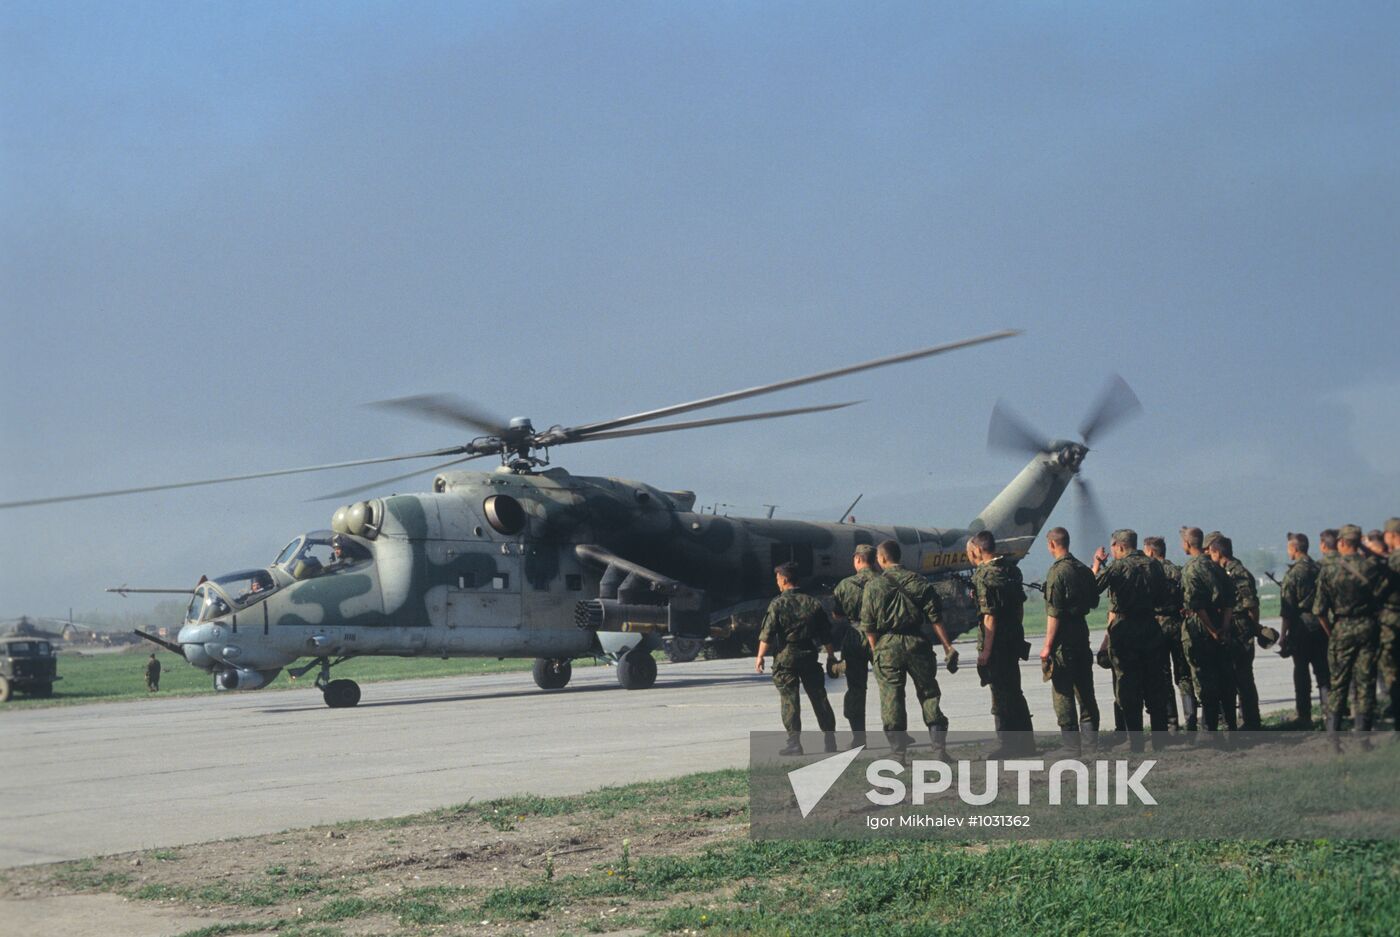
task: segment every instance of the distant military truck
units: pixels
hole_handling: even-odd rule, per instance
[[[52,696],[54,683],[61,678],[56,675],[57,658],[51,644],[46,640],[28,638],[10,637],[0,639],[0,702],[7,702],[16,691],[40,698]]]

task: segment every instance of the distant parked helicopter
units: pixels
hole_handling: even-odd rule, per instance
[[[0,504],[3,508],[180,488],[401,460],[450,457],[448,462],[326,496],[337,499],[435,470],[431,493],[369,498],[335,509],[329,528],[295,536],[270,565],[202,580],[194,589],[114,589],[108,591],[191,593],[186,620],[173,643],[142,634],[210,673],[221,691],[265,687],[285,667],[295,678],[317,669],[316,683],[330,708],[356,706],[361,696],[357,683],[330,677],[334,666],[361,656],[535,657],[534,680],[544,690],[560,690],[569,682],[573,658],[598,657],[616,663],[617,679],[627,690],[651,687],[658,673],[653,655],[663,635],[682,642],[722,642],[759,617],[774,592],[772,567],[793,560],[818,591],[849,573],[854,546],[894,538],[904,545],[906,562],[941,582],[951,614],[970,626],[973,612],[955,574],[967,568],[964,547],[970,533],[990,528],[1004,553],[1023,556],[1072,479],[1076,479],[1091,436],[1138,405],[1125,385],[1109,390],[1082,431],[1084,442],[1041,440],[999,407],[989,441],[1031,450],[1031,462],[968,526],[948,529],[727,517],[695,512],[695,495],[620,478],[575,476],[548,463],[554,446],[828,411],[851,405],[842,403],[643,426],[667,417],[1011,337],[1015,331],[1000,332],[581,426],[535,430],[529,418],[501,420],[464,401],[439,395],[398,398],[377,405],[482,433],[465,444],[425,452],[195,481]],[[491,473],[450,470],[462,462],[495,455],[502,463]]]

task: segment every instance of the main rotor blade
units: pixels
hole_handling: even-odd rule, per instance
[[[367,403],[367,407],[397,411],[419,417],[458,426],[464,426],[485,434],[498,437],[508,432],[507,422],[469,402],[451,395],[441,394],[421,394]]]
[[[987,443],[988,449],[997,449],[1027,455],[1031,455],[1050,450],[1050,441],[1037,433],[1000,398],[994,405],[989,424]]]
[[[1076,475],[1074,481],[1077,489],[1080,524],[1079,538],[1090,550],[1081,549],[1081,555],[1092,556],[1092,550],[1100,546],[1106,546],[1110,532],[1108,524],[1090,485],[1082,476]]]
[[[1133,391],[1121,376],[1115,374],[1110,377],[1095,406],[1080,427],[1080,434],[1086,445],[1091,445],[1094,437],[1108,430],[1142,411],[1142,405]]]
[[[257,479],[421,458],[438,457],[449,455],[459,455],[468,450],[464,445],[416,453],[341,462],[183,482],[109,490],[78,494],[5,502],[0,502],[0,510],[13,508],[111,497],[134,494],[205,486]]]
[[[575,439],[563,439],[559,444],[619,438],[706,427],[734,423],[769,419],[834,410],[851,406],[863,401],[853,401],[843,403],[814,406],[734,416],[665,424],[655,426],[597,432]]]
[[[861,363],[746,389],[726,393],[618,418],[566,428],[561,431],[570,441],[631,425],[702,409],[886,366],[919,359],[1010,337],[1020,334],[1020,330],[1004,330],[972,338],[881,358]]]
[[[385,485],[431,472],[435,472],[455,465],[491,454],[492,453],[480,453],[471,455],[434,466],[415,469],[414,471],[393,477],[381,479],[372,482],[335,492],[307,500],[314,501],[321,501],[347,497],[358,493]]]

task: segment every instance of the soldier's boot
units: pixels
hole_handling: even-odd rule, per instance
[[[946,727],[933,726],[928,729],[932,746],[932,757],[936,760],[947,761],[948,755],[946,744],[948,732]]]
[[[835,732],[825,732],[823,739],[824,752],[829,753],[834,753],[839,751]]]
[[[862,729],[852,731],[852,739],[850,749],[855,749],[864,748],[867,744],[867,733]]]
[[[1334,750],[1338,753],[1342,751],[1340,731],[1341,721],[1341,714],[1335,709],[1330,709],[1325,712],[1324,718],[1326,735],[1331,743]]]
[[[1091,725],[1081,725],[1080,731],[1081,753],[1088,754],[1092,754],[1097,752],[1099,748],[1099,730]]]
[[[804,754],[800,733],[796,732],[789,732],[787,735],[787,743],[784,748],[779,751],[779,756],[792,756]]]
[[[1188,691],[1183,690],[1180,695],[1181,703],[1181,711],[1185,718],[1185,731],[1194,732],[1198,730],[1198,706],[1196,697]]]
[[[1130,751],[1134,753],[1140,753],[1145,751],[1146,745],[1146,739],[1142,730],[1129,730],[1127,733]]]
[[[1296,716],[1295,723],[1299,729],[1309,729],[1312,725],[1312,714],[1311,697],[1298,699],[1296,706]]]
[[[1079,758],[1082,754],[1081,746],[1082,740],[1080,731],[1076,729],[1062,729],[1060,731],[1061,746],[1045,754],[1047,759],[1068,758]]]
[[[1362,749],[1369,751],[1372,749],[1372,742],[1370,737],[1373,725],[1373,717],[1369,714],[1358,715],[1354,721],[1353,730],[1353,734],[1361,736],[1362,742]]]

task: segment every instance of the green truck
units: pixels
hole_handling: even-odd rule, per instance
[[[52,696],[54,683],[61,678],[56,675],[57,657],[49,641],[41,639],[11,636],[0,638],[0,702],[7,702],[15,692],[22,692],[31,696],[43,698]]]

